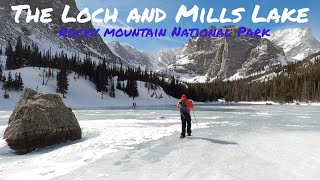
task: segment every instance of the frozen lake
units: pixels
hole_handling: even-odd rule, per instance
[[[195,111],[197,122],[193,121],[193,137],[179,140],[180,128],[180,117],[174,106],[142,107],[132,110],[122,109],[74,110],[83,131],[83,140],[45,148],[23,156],[15,155],[8,147],[2,137],[11,112],[0,110],[0,179],[18,179],[25,176],[35,179],[149,179],[285,179],[318,179],[320,175],[320,112],[318,106],[295,106],[235,105],[198,105]]]

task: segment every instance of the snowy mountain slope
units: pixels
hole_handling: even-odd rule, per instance
[[[283,51],[283,49],[277,46],[267,39],[262,38],[238,37],[236,35],[228,38],[223,37],[215,38],[204,38],[194,37],[185,45],[177,56],[176,62],[171,64],[168,69],[183,77],[188,77],[192,78],[196,76],[203,80],[215,78],[225,79],[230,77],[239,72],[241,76],[247,76],[258,71],[263,71],[266,67],[280,64],[285,65],[288,61]],[[227,27],[231,33],[236,33],[238,27]]]
[[[55,51],[59,53],[63,51],[69,55],[77,53],[82,57],[87,53],[96,58],[101,57],[105,57],[108,61],[115,62],[120,62],[121,60],[112,53],[99,35],[95,38],[85,37],[87,38],[64,38],[58,36],[60,29],[64,26],[71,28],[72,27],[76,29],[85,28],[93,28],[91,22],[82,24],[76,23],[63,24],[61,20],[62,12],[66,4],[71,5],[70,14],[68,15],[74,15],[79,13],[75,0],[62,1],[46,0],[48,1],[37,0],[33,0],[28,3],[33,10],[37,7],[40,9],[51,7],[55,10],[52,13],[52,22],[47,24],[30,22],[28,24],[25,22],[26,12],[23,11],[20,19],[20,23],[18,25],[14,20],[15,12],[11,12],[11,5],[22,4],[26,4],[26,1],[4,0],[0,0],[0,19],[1,17],[0,26],[1,29],[0,34],[0,45],[5,47],[9,38],[14,45],[18,36],[21,36],[23,43],[31,44],[34,43],[39,46],[40,51],[51,50],[54,55]]]
[[[146,52],[138,50],[131,46],[126,44],[122,44],[117,41],[112,41],[107,43],[108,47],[110,48],[112,52],[118,56],[128,64],[134,66],[139,66],[150,69],[155,71],[167,68],[168,64],[169,64],[175,61],[175,56],[179,50],[165,50],[158,52]]]
[[[294,28],[290,29],[283,29],[276,31],[271,34],[270,40],[276,44],[277,45],[283,48],[286,55],[293,58],[297,60],[301,60],[309,55],[317,52],[320,51],[320,43],[315,37],[311,28]]]
[[[148,54],[141,52],[138,50],[128,45],[124,44],[120,44],[120,43],[116,41],[112,41],[112,42],[107,43],[108,47],[112,50],[111,51],[122,59],[129,64],[135,66],[141,66],[151,68],[154,66],[153,61],[148,55]]]
[[[192,38],[182,49],[168,68],[161,70],[166,74],[170,74],[179,77],[181,80],[189,82],[206,82],[211,81],[218,77],[219,78],[233,80],[247,77],[260,72],[264,72],[273,66],[278,64],[285,65],[289,63],[294,62],[298,59],[302,59],[311,54],[318,52],[320,49],[320,43],[317,41],[310,28],[297,28],[293,29],[287,29],[276,31],[269,40],[265,39],[245,38]]]
[[[132,107],[132,103],[136,102],[138,107],[145,105],[156,105],[175,104],[177,100],[169,96],[163,91],[161,87],[154,91],[150,90],[150,91],[144,86],[144,82],[137,81],[138,85],[139,96],[134,101],[121,91],[116,89],[116,98],[111,98],[107,93],[102,97],[101,93],[97,93],[94,84],[89,81],[84,79],[83,77],[78,77],[73,73],[68,76],[69,80],[69,88],[67,98],[63,100],[68,107],[75,108],[95,108],[118,107]],[[55,78],[48,81],[47,85],[42,85],[43,78],[42,76],[43,72],[43,68],[36,68],[28,67],[11,71],[12,76],[13,75],[20,72],[24,83],[24,87],[28,87],[43,93],[56,93],[56,80]],[[19,99],[21,94],[20,92],[13,91],[9,92],[10,98],[6,99],[3,98],[4,90],[0,89],[0,105],[1,109],[13,109],[16,103]],[[5,75],[8,76],[8,71],[4,71]],[[56,77],[57,70],[54,70],[55,75]],[[156,97],[162,96],[164,97],[160,99]],[[0,87],[2,87],[2,83],[0,83]],[[151,97],[153,93],[155,95]],[[115,78],[115,83],[117,82]]]
[[[158,60],[158,62],[162,64],[167,68],[168,65],[174,63],[177,59],[177,55],[180,53],[181,49],[182,48],[177,48],[175,49],[171,49],[163,50],[156,52],[145,52],[150,55],[149,56],[153,57],[153,59]]]

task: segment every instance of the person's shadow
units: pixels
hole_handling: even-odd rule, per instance
[[[238,145],[238,143],[234,142],[232,142],[220,140],[213,139],[201,137],[192,137],[194,136],[190,137],[190,139],[201,140],[209,141],[209,142],[218,144],[229,145]]]

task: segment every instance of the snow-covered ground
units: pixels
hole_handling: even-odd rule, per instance
[[[133,102],[137,102],[137,106],[162,105],[172,105],[176,103],[177,99],[171,97],[166,94],[160,86],[157,90],[152,90],[148,91],[145,87],[145,83],[139,81],[137,82],[138,86],[139,96],[133,100],[121,91],[116,89],[115,98],[111,98],[108,94],[103,95],[97,92],[93,83],[88,80],[85,80],[84,77],[79,77],[73,73],[68,76],[69,80],[69,84],[67,98],[63,100],[67,106],[78,109],[81,108],[91,108],[118,107],[131,107]],[[48,93],[56,93],[56,78],[57,70],[54,70],[55,78],[48,80],[48,81],[47,85],[42,85],[43,79],[43,72],[44,68],[36,68],[28,67],[10,71],[14,79],[14,74],[20,72],[23,79],[24,87],[30,88],[39,92]],[[0,88],[0,110],[6,109],[7,110],[12,110],[15,106],[16,102],[19,100],[21,93],[16,91],[9,92],[10,98],[5,100],[3,97],[5,91]],[[5,71],[4,74],[8,76],[9,71]],[[44,70],[48,71],[48,67]],[[0,87],[2,87],[2,83],[0,83]],[[115,80],[115,87],[116,85],[116,77]],[[47,80],[47,78],[45,78],[45,83]],[[158,98],[162,95],[161,99]],[[63,96],[60,94],[61,98]]]
[[[210,105],[202,104],[197,106],[196,111],[197,122],[193,123],[193,136],[185,139],[179,139],[180,121],[178,114],[174,106],[152,106],[135,109],[122,109],[78,110],[74,111],[80,123],[83,133],[83,139],[78,141],[50,147],[33,152],[23,156],[16,155],[9,149],[4,140],[0,140],[0,179],[18,179],[25,177],[36,179],[146,179],[220,179],[254,179],[301,179],[316,180],[320,175],[320,143],[320,113],[317,106],[300,106],[276,105],[272,106],[258,105]],[[0,129],[1,139],[11,112],[7,111],[0,111]]]

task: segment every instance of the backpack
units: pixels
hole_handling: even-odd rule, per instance
[[[181,101],[180,104],[180,113],[184,114],[189,113],[187,108],[186,103],[185,101]]]

